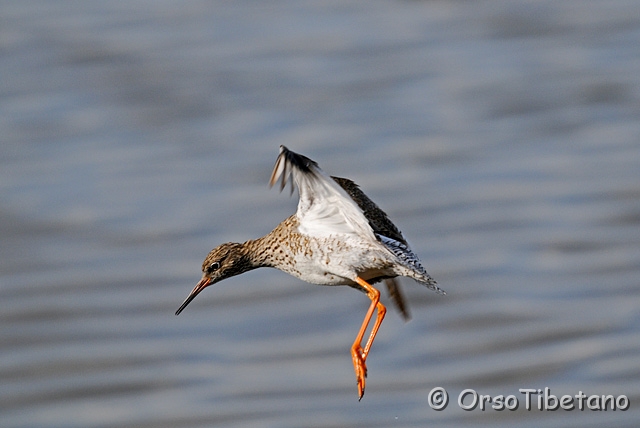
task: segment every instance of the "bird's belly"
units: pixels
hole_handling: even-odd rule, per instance
[[[322,285],[354,285],[356,275],[366,280],[383,276],[396,276],[393,271],[393,264],[388,252],[384,248],[373,245],[360,245],[357,241],[353,243],[346,239],[342,239],[333,243],[325,243],[321,246],[315,246],[312,251],[295,254],[295,269],[285,271],[307,282]]]
[[[313,284],[324,285],[349,285],[354,284],[354,281],[334,274],[329,272],[322,272],[318,270],[311,272],[306,272],[301,275],[294,273],[291,274],[305,281]]]

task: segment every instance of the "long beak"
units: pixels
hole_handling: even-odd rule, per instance
[[[201,280],[194,288],[179,308],[174,315],[179,315],[194,298],[203,290],[210,284],[210,279],[205,277],[201,279]]]

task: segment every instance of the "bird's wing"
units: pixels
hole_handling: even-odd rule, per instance
[[[356,203],[367,219],[375,234],[387,237],[408,246],[406,241],[401,232],[389,218],[386,213],[375,204],[360,188],[356,183],[349,179],[332,176],[331,178],[339,184]]]
[[[353,234],[376,240],[373,230],[368,220],[356,203],[335,181],[321,170],[316,162],[304,156],[291,151],[280,145],[280,153],[276,161],[270,181],[271,186],[281,179],[281,191],[285,187],[291,176],[299,191],[299,202],[296,215],[300,224],[300,232],[307,235],[321,237],[333,234]]]
[[[375,204],[359,187],[356,183],[351,180],[344,178],[332,176],[331,178],[339,184],[356,203],[367,219],[376,237],[381,241],[381,236],[387,237],[408,246],[406,241],[401,232],[389,218],[386,213]],[[395,278],[388,278],[384,280],[387,287],[388,293],[392,302],[401,315],[405,322],[411,319],[410,312],[399,283]]]

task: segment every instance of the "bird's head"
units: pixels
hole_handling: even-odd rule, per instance
[[[227,278],[243,273],[253,268],[245,252],[243,244],[237,243],[225,243],[211,250],[203,262],[202,269],[203,274],[202,278],[194,288],[176,312],[178,316],[190,302],[203,290],[207,287]]]

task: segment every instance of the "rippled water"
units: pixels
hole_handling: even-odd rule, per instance
[[[0,2],[0,416],[3,427],[201,427],[484,426],[637,426],[640,390],[640,4],[636,1],[390,1],[360,2],[96,2]],[[330,174],[353,178],[394,220],[448,295],[441,297],[407,279],[402,281],[413,317],[408,324],[390,310],[368,358],[369,376],[365,398],[358,402],[349,349],[368,306],[368,298],[346,287],[315,287],[274,270],[260,269],[223,282],[201,294],[179,318],[172,315],[197,280],[202,259],[217,243],[260,237],[295,210],[296,200],[266,186],[280,143],[312,157]],[[520,388],[546,388],[554,394],[626,395],[631,403],[628,411],[537,411],[526,411]],[[518,411],[462,410],[456,400],[464,388],[491,395],[514,395],[520,401]],[[438,386],[449,391],[449,406],[440,412],[428,407],[428,393]]]

